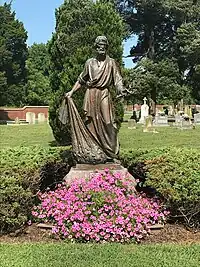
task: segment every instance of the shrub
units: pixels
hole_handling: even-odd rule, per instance
[[[200,216],[200,164],[199,160],[200,156],[200,152],[196,149],[182,148],[167,147],[163,148],[157,148],[150,150],[128,151],[124,151],[121,156],[123,162],[129,169],[141,182],[143,189],[148,186],[155,188],[162,196],[164,198],[165,202],[170,209],[171,216],[174,218],[183,220],[189,226],[199,226]]]
[[[100,242],[104,241],[127,242],[135,240],[138,241],[149,233],[149,225],[164,221],[166,212],[161,212],[161,207],[155,199],[149,199],[142,195],[136,195],[133,179],[128,177],[122,177],[119,173],[113,174],[110,171],[106,170],[95,174],[89,179],[82,179],[73,181],[69,186],[65,183],[59,185],[55,191],[50,191],[43,194],[38,194],[41,204],[35,207],[32,213],[37,219],[47,222],[53,223],[53,233],[67,239],[79,241],[83,242],[90,241]]]
[[[53,188],[53,185],[59,177],[59,181],[69,170],[68,161],[70,162],[70,155],[66,158],[65,162],[62,158],[62,152],[63,148],[47,148],[36,146],[31,147],[24,147],[8,148],[0,150],[0,233],[3,233],[11,231],[25,224],[31,212],[31,210],[35,203],[36,198],[35,197],[37,193],[41,188],[43,189],[49,187]],[[47,165],[49,169],[46,168]]]

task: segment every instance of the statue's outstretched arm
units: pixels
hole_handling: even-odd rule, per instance
[[[89,78],[89,59],[85,64],[83,71],[79,76],[77,81],[73,87],[71,91],[67,92],[65,95],[65,97],[71,97],[73,93],[80,89],[82,86],[83,84],[84,86]]]

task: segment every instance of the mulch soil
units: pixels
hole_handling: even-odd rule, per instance
[[[141,244],[164,244],[168,243],[179,244],[193,244],[200,243],[200,231],[195,232],[187,230],[184,226],[176,224],[166,224],[164,228],[159,230],[152,230],[150,235],[148,237],[141,241]],[[31,226],[28,226],[13,233],[6,235],[0,236],[0,243],[34,243],[38,242],[43,243],[57,243],[61,240],[53,238],[50,229],[44,229],[38,228],[36,224],[32,224]]]

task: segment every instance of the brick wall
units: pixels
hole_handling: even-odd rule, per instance
[[[38,114],[40,113],[44,113],[47,120],[48,116],[48,111],[49,107],[47,106],[25,106],[22,108],[0,108],[0,120],[15,120],[15,118],[24,119],[25,121],[26,117],[26,113],[28,112],[32,112],[35,113],[35,118],[38,119]]]

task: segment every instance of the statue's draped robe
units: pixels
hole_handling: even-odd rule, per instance
[[[77,140],[72,141],[73,145],[73,149],[78,158],[83,158],[80,162],[84,161],[84,155],[80,157],[77,155],[83,153],[88,154],[89,149],[92,158],[96,157],[97,161],[106,161],[106,158],[116,158],[119,151],[119,145],[117,135],[117,128],[114,120],[112,100],[109,88],[114,85],[119,94],[123,89],[122,78],[114,60],[108,56],[101,64],[94,58],[89,59],[86,63],[83,71],[78,78],[79,83],[87,87],[84,100],[83,108],[85,112],[86,119],[84,124],[77,121],[78,115],[73,103],[72,99],[67,99],[72,130],[72,139],[74,138]],[[85,161],[94,161],[92,160],[88,160],[88,156],[85,155]]]

